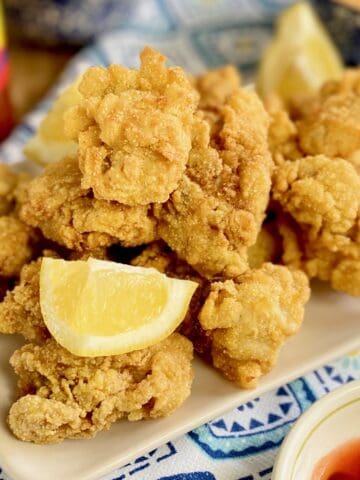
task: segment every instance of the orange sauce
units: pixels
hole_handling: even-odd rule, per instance
[[[358,438],[347,442],[336,448],[320,460],[316,465],[312,475],[311,480],[360,480],[360,438]]]

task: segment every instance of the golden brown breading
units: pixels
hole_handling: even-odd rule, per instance
[[[300,268],[311,278],[318,278],[324,281],[328,281],[334,289],[347,293],[354,296],[360,296],[359,282],[360,260],[360,217],[355,223],[353,227],[345,234],[338,234],[336,235],[325,232],[319,235],[315,238],[309,238],[309,232],[296,223],[291,217],[281,216],[278,221],[279,232],[282,238],[283,250],[282,261],[287,265],[293,268]]]
[[[304,316],[304,305],[308,301],[310,292],[306,276],[301,271],[293,271],[283,266],[266,264],[259,269],[250,271],[239,277],[236,281],[230,280],[223,282],[212,283],[210,293],[199,315],[199,321],[202,328],[211,336],[211,353],[214,366],[220,370],[226,377],[235,382],[242,388],[252,388],[256,386],[260,377],[269,372],[274,366],[277,360],[280,349],[287,337],[296,333],[300,327]]]
[[[176,253],[202,275],[209,278],[220,276],[231,278],[243,273],[247,268],[247,248],[255,242],[263,220],[269,197],[272,164],[267,139],[269,118],[255,93],[246,89],[238,89],[236,93],[230,96],[221,110],[222,126],[216,137],[211,138],[208,123],[203,120],[200,113],[194,126],[193,144],[186,172],[179,185],[166,204],[155,206],[155,216],[159,219],[158,234]],[[211,147],[210,141],[218,147]]]
[[[360,253],[359,224],[346,235],[339,235],[335,236],[321,235],[314,241],[309,242],[306,237],[305,246],[305,259],[304,268],[310,278],[315,277],[325,281],[330,281],[332,287],[340,290],[351,295],[357,296],[359,291],[357,272],[360,267]],[[338,281],[341,277],[342,282]]]
[[[30,260],[36,255],[36,244],[39,239],[38,236],[32,228],[23,224],[18,218],[18,211],[23,200],[23,193],[25,186],[29,181],[29,176],[17,174],[4,164],[0,164],[0,278],[13,278],[18,276],[22,266]]]
[[[281,256],[281,238],[278,233],[276,224],[273,222],[268,222],[263,225],[257,237],[255,245],[250,246],[247,253],[248,257],[249,269],[255,269],[261,267],[265,263],[278,263]]]
[[[341,259],[333,268],[330,275],[330,282],[332,287],[336,290],[342,291],[348,293],[353,296],[360,297],[360,248],[358,248],[358,255],[356,261],[352,259]]]
[[[18,178],[17,174],[10,169],[7,165],[0,163],[0,215],[5,215],[9,213],[13,209],[14,203],[14,199],[13,194],[18,182]]]
[[[139,71],[129,69],[113,64],[109,68],[97,67],[91,68],[85,73],[78,89],[84,98],[81,104],[73,108],[66,114],[65,127],[69,136],[79,141],[79,164],[83,175],[81,183],[83,188],[92,188],[97,198],[117,201],[127,205],[146,205],[152,202],[164,202],[169,198],[169,194],[176,188],[185,169],[191,146],[191,128],[193,117],[198,101],[198,95],[182,69],[178,67],[165,68],[166,57],[148,47],[140,53],[141,63]]]
[[[170,276],[191,279],[199,284],[190,304],[188,313],[178,330],[193,342],[195,351],[221,371],[229,379],[235,382],[242,388],[252,388],[256,386],[260,377],[267,373],[274,367],[281,347],[289,336],[295,334],[301,326],[304,314],[304,307],[309,298],[310,292],[306,275],[299,270],[291,270],[286,267],[265,263],[260,268],[249,271],[235,279],[222,282],[209,282],[198,275],[184,262],[178,259],[175,254],[167,249],[160,243],[154,243],[132,262],[136,265],[156,268]]]
[[[330,157],[340,157],[350,161],[360,170],[360,69],[346,72],[341,80],[327,82],[320,90],[318,94],[304,102],[301,107],[300,118],[297,123],[300,145],[305,154],[315,155],[324,154]]]
[[[199,108],[203,111],[205,120],[209,123],[212,135],[215,135],[221,127],[222,117],[222,108],[229,97],[237,91],[240,86],[241,81],[239,73],[235,67],[231,65],[227,65],[216,69],[207,71],[195,78],[194,83],[200,95],[200,99]]]
[[[283,159],[292,160],[308,155],[314,155],[323,154],[331,158],[339,157],[350,161],[360,173],[360,129],[359,125],[360,115],[360,69],[347,70],[341,80],[333,80],[326,82],[316,94],[302,100],[297,104],[290,106],[287,112],[280,99],[274,96],[265,99],[265,105],[272,119],[269,134],[269,141],[275,163],[279,164]]]
[[[41,263],[41,258],[24,266],[21,272],[19,284],[13,290],[9,290],[4,299],[0,304],[0,333],[11,334],[20,333],[27,339],[31,341],[42,341],[49,337],[49,333],[44,323],[40,308],[39,297],[39,279]]]
[[[195,78],[195,85],[200,94],[200,100],[199,107],[203,110],[211,110],[216,111],[223,106],[227,98],[234,93],[240,87],[241,81],[240,74],[236,68],[232,65],[226,65],[226,66],[207,71]]]
[[[274,95],[265,99],[265,107],[270,116],[269,138],[269,144],[275,165],[281,164],[284,159],[293,160],[303,156],[298,144],[298,133],[296,124],[292,120],[280,98]]]
[[[20,440],[38,443],[58,443],[67,438],[87,438],[94,437],[98,431],[109,429],[112,423],[122,418],[126,418],[132,421],[167,416],[180,407],[189,395],[193,378],[192,362],[192,344],[180,334],[175,333],[158,344],[142,350],[116,356],[88,358],[84,357],[76,357],[60,346],[52,339],[40,346],[29,344],[16,351],[11,358],[11,364],[19,378],[18,385],[21,398],[11,407],[8,419],[9,427]]]
[[[147,245],[145,249],[137,256],[130,261],[131,265],[135,266],[139,266],[147,268],[154,268],[162,273],[167,273],[174,269],[170,267],[176,260],[176,256],[165,243],[159,241]]]
[[[149,216],[149,206],[140,206],[130,207],[118,203],[94,199],[90,189],[81,189],[81,175],[76,158],[66,158],[48,166],[41,175],[30,182],[28,189],[28,199],[21,211],[21,218],[30,225],[40,228],[44,236],[68,248],[80,251],[91,250],[117,243],[121,243],[125,246],[134,246],[149,242],[156,238],[154,219]]]
[[[307,157],[294,161],[288,161],[276,168],[274,175],[273,196],[280,204],[284,211],[290,213],[299,224],[310,229],[309,238],[314,238],[321,233],[338,234],[344,234],[353,227],[360,207],[360,178],[353,166],[343,159],[331,159],[323,155],[312,157]]]
[[[135,266],[140,266],[148,268],[154,268],[162,273],[180,278],[192,279],[195,281],[205,282],[205,279],[195,272],[193,268],[184,261],[180,260],[174,252],[162,241],[158,241],[150,244],[138,255],[129,262]],[[278,226],[273,220],[264,224],[261,229],[256,240],[256,243],[249,248],[247,254],[250,269],[259,268],[263,263],[272,262],[276,263],[280,259],[282,251],[282,239],[277,230]]]
[[[292,268],[296,269],[305,270],[303,244],[302,235],[299,227],[291,216],[282,213],[277,215],[276,223],[278,232],[281,238],[282,259],[282,263]]]
[[[85,250],[80,252],[78,251],[70,251],[66,256],[66,260],[86,260],[89,258],[94,258],[102,260],[106,260],[111,261],[111,259],[107,248],[103,247],[98,247],[98,248],[91,250]]]
[[[24,199],[24,191],[30,179],[30,178],[27,174],[23,173],[18,174],[13,171],[6,165],[0,163],[0,216],[10,214],[16,214]]]
[[[283,262],[288,265],[303,269],[310,278],[316,277],[329,282],[334,288],[357,296],[359,291],[357,275],[360,270],[360,237],[359,233],[360,199],[360,79],[360,69],[346,71],[342,79],[328,82],[317,93],[297,105],[290,107],[290,112],[285,112],[283,108],[270,99],[268,109],[274,121],[270,129],[270,142],[276,166],[273,177],[272,197],[279,203],[279,230],[283,240]]]
[[[4,216],[0,216],[0,277],[12,278],[18,276],[23,265],[31,260],[36,250],[36,242],[38,237],[33,230],[15,217],[8,215]]]

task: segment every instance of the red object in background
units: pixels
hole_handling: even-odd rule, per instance
[[[5,31],[3,17],[2,1],[0,0],[0,141],[4,139],[10,132],[13,126],[13,121],[11,105],[9,95],[8,87],[10,74],[8,57],[5,45]]]
[[[312,480],[360,480],[360,438],[345,443],[333,450],[327,455],[319,461],[315,467],[312,477]]]
[[[6,86],[0,93],[0,141],[7,137],[13,127],[13,121],[11,105],[8,90]]]

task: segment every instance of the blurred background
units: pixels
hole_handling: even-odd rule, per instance
[[[0,107],[3,126],[6,121],[8,125],[2,129],[2,137],[10,130],[12,124],[16,124],[43,96],[56,79],[66,63],[80,48],[90,43],[96,37],[104,32],[126,27],[131,18],[137,15],[145,1],[149,10],[149,3],[165,5],[166,0],[86,0],[3,0],[3,12],[5,31],[6,47],[2,46],[0,37],[0,47],[4,52],[8,51],[8,57],[4,53],[2,63],[10,63],[10,78],[7,70],[3,75],[3,83],[8,82],[8,92],[2,95]],[[346,64],[355,65],[359,63],[360,57],[360,0],[313,0],[311,4],[322,19],[325,26],[339,49]],[[289,0],[264,0],[256,3],[263,3],[271,14],[268,22],[273,23],[279,11],[294,3]],[[209,9],[222,0],[194,0],[194,5],[198,3],[207,4]],[[234,0],[234,5],[243,8],[247,4],[251,5],[251,1]],[[11,99],[11,122],[8,99],[5,95],[9,95]],[[295,37],[298,32],[294,31],[289,34]]]

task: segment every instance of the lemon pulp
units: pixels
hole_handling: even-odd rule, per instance
[[[40,278],[40,303],[44,321],[51,333],[58,342],[74,354],[87,356],[119,354],[146,347],[158,342],[173,332],[185,316],[191,298],[197,286],[195,282],[169,278],[153,269],[123,265],[110,262],[92,259],[85,261],[68,261],[57,259],[45,258],[42,262]]]
[[[151,322],[162,312],[167,300],[167,291],[163,283],[159,283],[156,275],[144,277],[138,274],[128,275],[122,272],[118,272],[116,277],[106,270],[95,271],[94,275],[88,276],[88,266],[84,265],[74,273],[70,265],[68,276],[62,279],[64,283],[54,290],[55,298],[62,304],[53,305],[59,312],[63,309],[65,321],[81,334],[112,336],[120,332],[124,332]],[[94,294],[99,284],[106,294],[100,295]],[[74,302],[75,297],[78,301]]]

